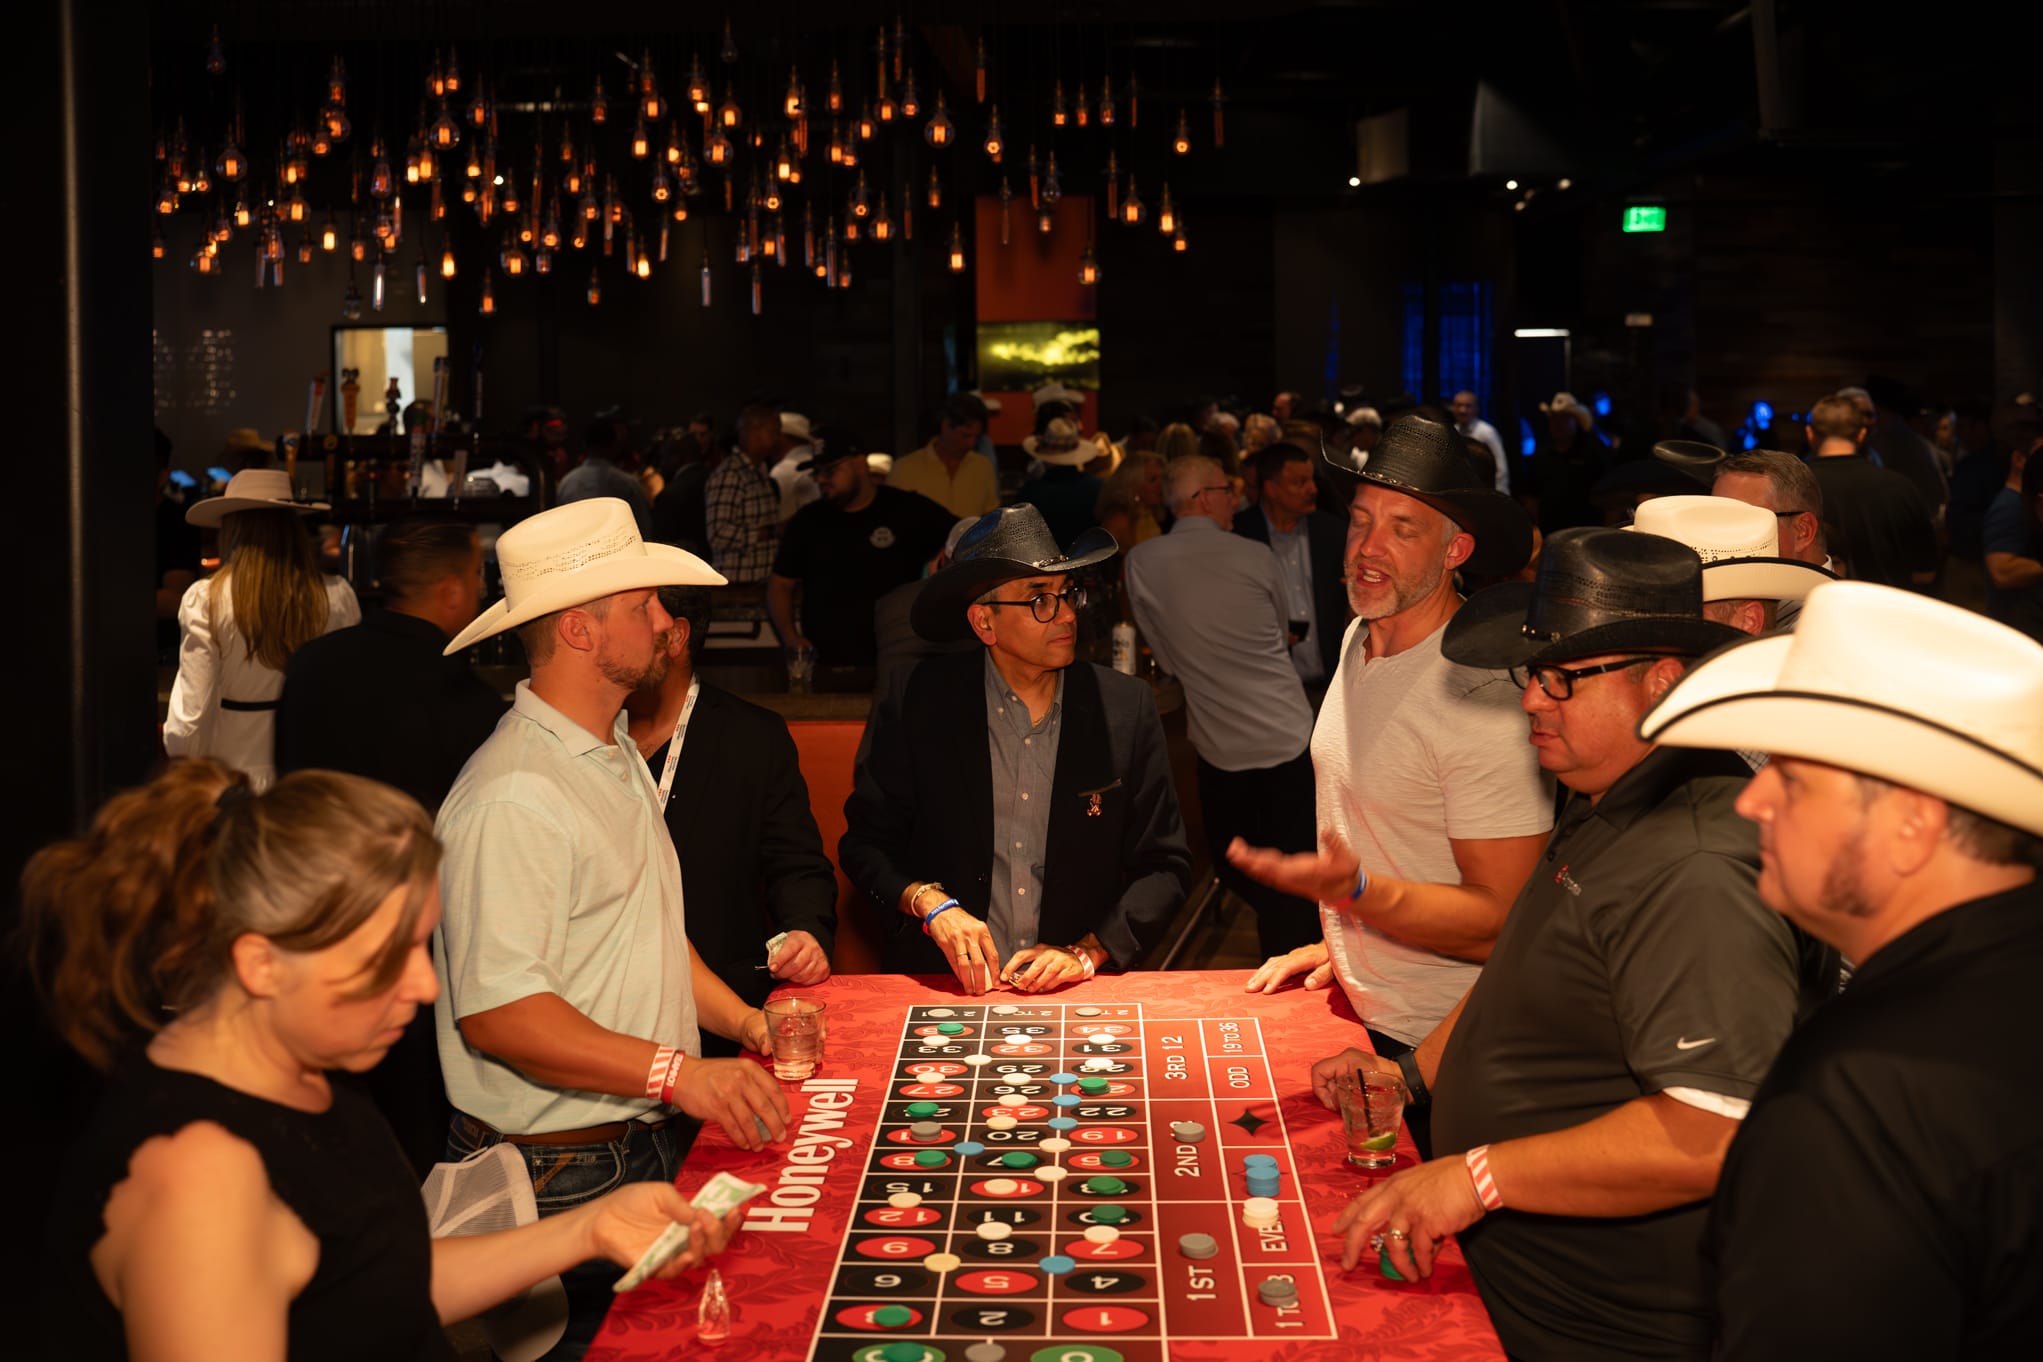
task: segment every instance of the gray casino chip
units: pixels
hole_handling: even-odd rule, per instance
[[[1205,1140],[1207,1132],[1201,1123],[1180,1120],[1171,1126],[1171,1133],[1176,1140],[1183,1143],[1196,1144]]]
[[[1220,1250],[1216,1240],[1212,1235],[1201,1233],[1189,1233],[1180,1236],[1178,1244],[1180,1254],[1187,1259],[1200,1260],[1210,1259],[1218,1256]]]

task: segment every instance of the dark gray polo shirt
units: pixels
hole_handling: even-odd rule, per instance
[[[1787,924],[1757,899],[1757,833],[1732,807],[1750,769],[1734,754],[1660,748],[1622,777],[1594,807],[1580,795],[1570,800],[1542,861],[1521,891],[1443,1052],[1432,1106],[1436,1154],[1448,1158],[1474,1146],[1579,1126],[1635,1099],[1676,1087],[1749,1100],[1793,1026],[1798,1007],[1798,945]],[[1708,1203],[1623,1219],[1565,1218],[1506,1210],[1491,1214],[1458,1236],[1506,1351],[1525,1359],[1624,1356],[1708,1358],[1711,1322],[1697,1253]]]

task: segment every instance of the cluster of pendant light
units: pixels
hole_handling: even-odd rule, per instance
[[[580,145],[572,123],[535,129],[529,160],[500,140],[498,104],[481,81],[465,76],[456,50],[433,53],[416,122],[399,156],[378,130],[354,149],[347,68],[333,57],[313,122],[288,128],[259,178],[237,99],[215,155],[189,138],[181,115],[159,139],[154,257],[167,254],[160,220],[196,205],[207,217],[203,239],[189,264],[202,275],[221,271],[222,249],[241,231],[255,238],[255,287],[281,287],[290,254],[301,264],[346,250],[350,263],[342,315],[357,319],[365,305],[353,264],[369,265],[368,307],[382,310],[411,217],[443,222],[457,197],[498,243],[483,265],[478,311],[496,313],[495,276],[549,275],[568,262],[565,250],[621,257],[625,276],[646,279],[669,257],[670,227],[716,199],[737,222],[735,264],[750,267],[750,305],[756,315],[763,307],[763,264],[786,269],[797,252],[790,238],[791,203],[817,155],[853,179],[840,211],[827,192],[803,195],[798,244],[801,269],[835,290],[851,286],[853,244],[914,239],[916,204],[903,201],[896,219],[884,191],[873,195],[862,167],[869,145],[893,128],[921,125],[921,140],[940,158],[962,142],[943,91],[925,105],[906,55],[907,27],[898,19],[878,32],[873,89],[854,106],[833,59],[824,95],[814,99],[795,66],[776,109],[777,136],[738,103],[737,46],[726,20],[719,55],[725,77],[719,89],[694,56],[675,99],[663,88],[648,47],[614,96],[601,76],[593,78]],[[1053,82],[1048,118],[1050,129],[1139,127],[1140,88],[1132,73],[1118,90],[1110,77],[1068,100],[1062,78]],[[1105,167],[1106,218],[1128,228],[1153,224],[1178,253],[1187,249],[1183,217],[1164,182],[1153,214],[1111,149]],[[1004,169],[1012,152],[996,101],[989,101],[986,45],[978,42],[974,88],[987,120],[977,149],[999,172],[1000,243],[1009,245],[1012,191]],[[1038,233],[1051,234],[1063,191],[1055,149],[1042,159],[1032,143],[1024,159],[1029,207]],[[315,162],[351,157],[348,232],[328,207],[318,224],[305,190]],[[466,269],[446,232],[430,269],[422,226],[414,226],[416,297],[424,304],[432,269],[445,281]],[[629,125],[620,167],[645,181],[642,203],[626,198],[615,165],[599,166],[594,144],[614,124]],[[946,261],[954,273],[967,269],[962,217],[968,198],[952,212]],[[945,177],[932,163],[923,197],[931,215],[944,210]],[[1175,157],[1192,153],[1188,114],[1180,108],[1168,146]],[[1090,221],[1078,279],[1089,287],[1100,280]],[[203,65],[217,79],[229,66],[216,24]],[[1223,91],[1217,78],[1212,91],[1213,146],[1224,146]],[[699,265],[701,305],[711,306],[714,274],[706,251]],[[585,298],[594,307],[604,296],[601,264],[591,266]],[[423,205],[406,206],[405,191],[423,191]]]

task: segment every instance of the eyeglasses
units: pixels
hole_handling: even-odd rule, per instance
[[[1199,494],[1213,493],[1216,492],[1232,495],[1233,491],[1232,487],[1228,485],[1219,485],[1215,486],[1209,486],[1199,489]]]
[[[1075,613],[1086,605],[1086,590],[1082,587],[1072,587],[1061,593],[1042,593],[1026,599],[1013,601],[997,600],[978,602],[990,608],[1025,605],[1029,607],[1035,620],[1044,623],[1053,622],[1057,616],[1060,603],[1069,603]]]
[[[1509,673],[1513,681],[1522,691],[1528,683],[1536,681],[1542,692],[1555,701],[1565,701],[1571,698],[1576,680],[1622,669],[1641,663],[1657,660],[1649,655],[1615,661],[1592,667],[1571,669],[1553,665],[1528,668],[1522,665],[1512,667]]]
[[[1812,514],[1803,510],[1792,510],[1790,511],[1777,511],[1773,512],[1777,518],[1784,519],[1789,519],[1797,517],[1803,514]]]

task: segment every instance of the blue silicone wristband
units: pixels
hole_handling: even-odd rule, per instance
[[[1349,902],[1357,901],[1365,892],[1369,882],[1366,869],[1359,869],[1357,882],[1355,887],[1348,897]]]
[[[961,906],[956,898],[952,897],[945,900],[929,913],[922,918],[921,923],[925,935],[929,934],[931,921],[942,913]]]

